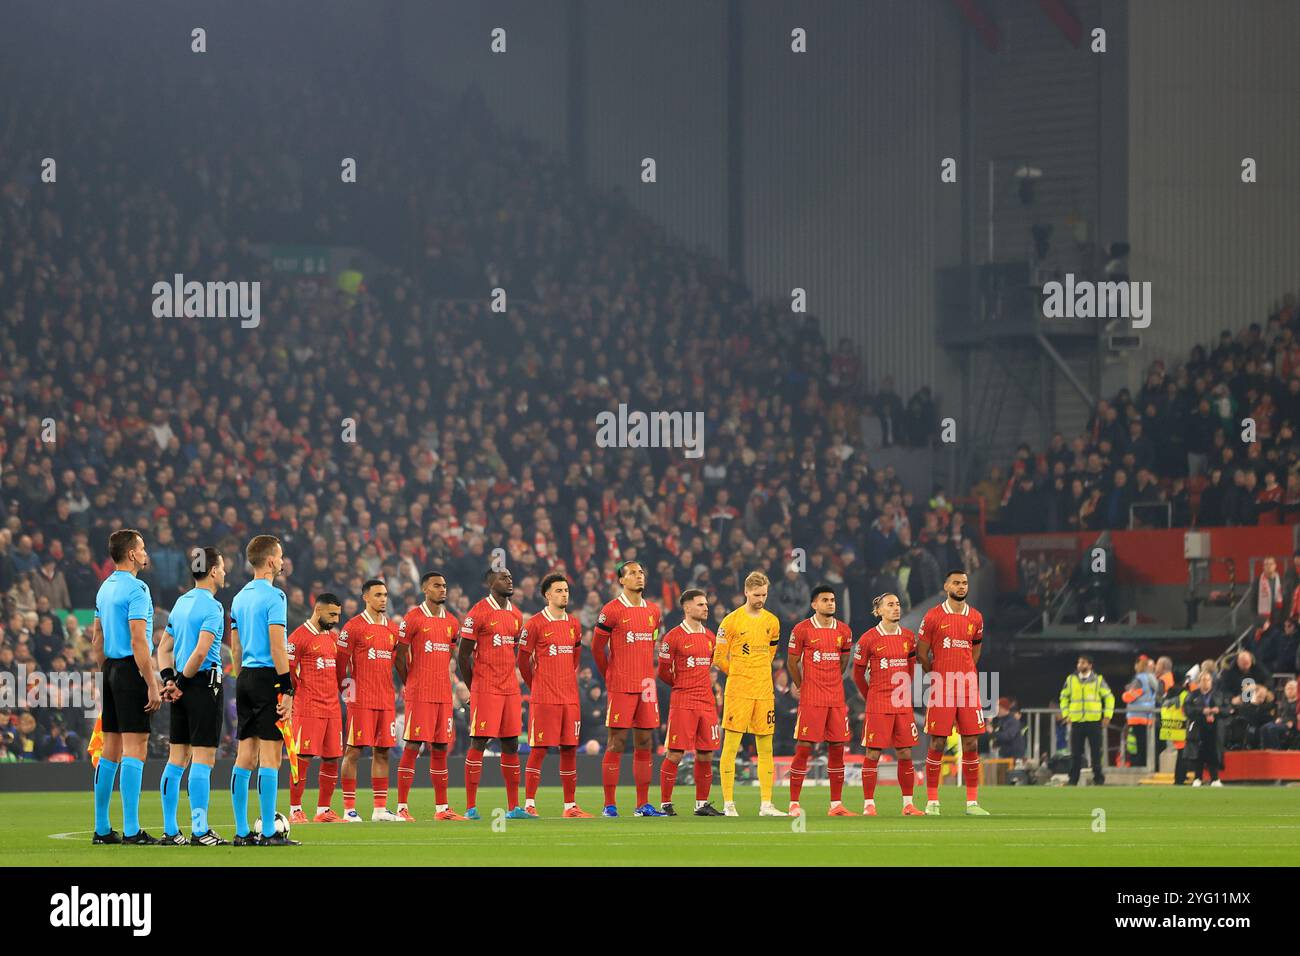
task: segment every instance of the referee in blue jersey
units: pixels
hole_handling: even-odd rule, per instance
[[[194,548],[191,553],[191,572],[195,586],[177,600],[159,644],[158,655],[164,698],[170,701],[170,752],[160,785],[164,824],[163,845],[228,846],[208,825],[210,779],[221,737],[223,710],[221,647],[226,611],[214,595],[225,585],[226,573],[223,556],[215,548]],[[185,840],[177,821],[181,781],[187,763],[191,764],[188,790],[191,810],[191,840]]]
[[[236,763],[230,783],[236,826],[235,846],[298,844],[275,832],[273,825],[284,738],[275,723],[280,719],[291,720],[293,691],[287,653],[287,600],[284,592],[272,583],[283,567],[282,544],[272,535],[257,535],[249,542],[245,554],[255,576],[233,599],[231,611],[231,642],[233,663],[237,672],[236,707],[239,740]],[[249,784],[255,765],[263,834],[259,836],[250,828],[247,809]]]
[[[136,576],[149,564],[143,535],[133,529],[120,529],[109,536],[109,555],[116,568],[98,589],[91,639],[93,654],[102,662],[103,690],[101,717],[105,745],[94,775],[95,826],[91,844],[155,845],[161,842],[139,826],[139,801],[152,714],[160,708],[163,692],[153,667],[152,650],[153,604],[149,587]],[[120,792],[123,809],[123,829],[121,835],[110,827],[109,806],[119,766],[121,774]]]

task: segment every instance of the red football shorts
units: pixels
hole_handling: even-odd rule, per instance
[[[802,742],[848,742],[851,736],[847,706],[823,706],[800,703],[795,739]]]
[[[521,697],[517,694],[510,695],[496,694],[487,691],[479,692],[471,690],[471,723],[470,732],[472,737],[493,738],[509,738],[518,737],[522,728]]]
[[[403,739],[408,742],[421,742],[453,745],[455,738],[453,703],[408,702],[406,706]]]
[[[373,709],[353,706],[348,709],[348,727],[347,742],[350,746],[363,747],[379,747],[390,748],[396,745],[396,731],[395,708]]]
[[[964,736],[973,736],[982,735],[986,728],[982,708],[975,706],[932,708],[927,709],[925,732],[930,735],[945,738],[950,736],[955,722],[959,733]]]
[[[670,705],[666,745],[669,750],[684,751],[688,750],[701,751],[712,751],[718,748],[720,741],[720,729],[716,707],[676,707]]]
[[[579,743],[580,727],[580,710],[578,704],[552,704],[531,702],[529,710],[529,747],[575,746]]]
[[[315,756],[326,758],[337,758],[343,754],[341,717],[337,715],[329,717],[301,717],[295,712],[292,723],[295,740],[300,755]]]
[[[618,728],[657,729],[660,725],[657,700],[645,700],[640,692],[621,692],[613,691],[608,694],[608,704],[606,725],[610,728]]]
[[[892,714],[866,714],[862,745],[869,749],[907,748],[917,744],[919,736],[913,714],[909,712]]]

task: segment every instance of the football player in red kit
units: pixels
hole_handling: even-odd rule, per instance
[[[309,822],[301,806],[311,760],[318,756],[321,760],[317,809],[311,821],[320,823],[339,822],[343,819],[329,807],[339,774],[339,759],[343,754],[342,726],[337,665],[340,652],[333,632],[339,620],[342,603],[334,594],[322,593],[316,597],[311,617],[288,636],[288,656],[295,694],[292,728],[298,753],[298,781],[291,785],[290,825]]]
[[[844,773],[844,745],[851,738],[843,681],[853,643],[852,632],[847,624],[834,618],[837,606],[834,590],[828,585],[819,583],[811,592],[812,616],[796,624],[792,630],[787,658],[787,668],[794,683],[801,690],[795,736],[798,743],[790,771],[790,816],[800,815],[801,789],[813,748],[817,743],[826,742],[828,750],[828,773],[831,788],[829,816],[857,816],[841,804]]]
[[[507,817],[514,819],[532,819],[518,804],[520,773],[518,753],[518,739],[522,726],[522,702],[516,670],[518,642],[523,628],[522,613],[509,599],[514,590],[511,572],[504,568],[490,570],[484,575],[489,594],[472,607],[462,623],[457,658],[462,678],[471,690],[471,742],[465,761],[466,819],[481,820],[476,806],[477,792],[481,778],[483,753],[492,738],[500,740],[502,770],[509,807]]]
[[[398,635],[395,626],[386,615],[387,589],[383,581],[374,578],[364,584],[362,594],[364,610],[349,621],[340,632],[338,644],[340,652],[340,686],[349,675],[353,681],[351,699],[347,701],[347,744],[342,767],[342,782],[345,822],[362,822],[355,808],[357,766],[363,749],[369,746],[372,750],[371,781],[373,799],[372,822],[397,822],[401,818],[387,809],[389,773],[389,749],[396,744],[396,717],[393,660]]]
[[[712,659],[717,636],[705,626],[709,612],[705,591],[693,588],[682,593],[680,600],[684,617],[682,623],[666,634],[660,646],[658,678],[672,689],[668,718],[667,751],[661,767],[661,811],[669,816],[677,816],[672,804],[672,795],[680,762],[686,750],[695,750],[694,772],[696,795],[694,814],[698,816],[724,816],[708,800],[712,779],[712,754],[720,746],[720,728],[717,704],[714,694]]]
[[[985,732],[985,722],[980,700],[976,668],[983,634],[983,617],[966,602],[969,586],[965,571],[956,569],[948,572],[944,585],[946,599],[924,616],[918,635],[918,662],[932,675],[925,730],[930,737],[927,759],[927,815],[939,815],[938,789],[945,743],[955,724],[961,736],[962,770],[967,799],[966,815],[989,816],[988,812],[978,805],[978,788],[980,761],[977,748],[979,736]]]
[[[917,640],[913,632],[900,626],[901,604],[896,594],[887,593],[874,598],[873,612],[880,620],[879,624],[863,633],[855,648],[853,660],[853,681],[866,703],[862,744],[866,750],[862,770],[865,816],[877,816],[874,796],[879,758],[884,748],[895,748],[904,815],[923,816],[923,812],[913,804],[914,774],[912,747],[919,740],[913,712],[911,683],[916,655]]]
[[[542,580],[540,590],[548,605],[539,613],[532,616],[524,628],[518,661],[520,673],[530,690],[529,723],[529,752],[525,781],[525,812],[537,817],[535,800],[545,756],[552,745],[560,747],[560,772],[563,788],[564,818],[591,818],[576,804],[576,751],[579,741],[581,717],[576,673],[581,662],[581,622],[568,614],[569,584],[563,574],[549,574]]]
[[[604,605],[595,626],[592,649],[597,668],[605,679],[608,691],[607,717],[608,745],[602,764],[602,772],[605,801],[604,817],[617,817],[616,796],[622,758],[630,728],[633,734],[636,801],[635,817],[660,817],[666,815],[647,801],[652,772],[653,733],[659,726],[656,679],[657,671],[657,643],[662,615],[656,604],[643,599],[647,573],[639,562],[629,560],[619,564],[615,572],[622,589],[618,597]]]
[[[430,571],[421,578],[422,602],[408,612],[399,625],[396,666],[403,683],[405,718],[403,736],[405,743],[398,769],[398,816],[405,820],[414,820],[407,803],[410,789],[414,782],[416,762],[422,747],[427,743],[430,753],[430,776],[435,795],[435,821],[461,821],[466,819],[450,808],[447,795],[448,787],[447,752],[455,738],[452,691],[450,676],[452,648],[456,644],[460,623],[446,608],[447,582],[442,572]]]

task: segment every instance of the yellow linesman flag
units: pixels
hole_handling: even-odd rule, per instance
[[[281,732],[288,753],[291,775],[291,779],[294,784],[298,784],[299,770],[297,762],[298,756],[298,746],[289,720],[279,720],[276,725]]]
[[[96,719],[92,734],[87,748],[87,752],[92,763],[92,767],[96,769],[104,748],[104,739],[102,729],[102,717]]]

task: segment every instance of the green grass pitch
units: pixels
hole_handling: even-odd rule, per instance
[[[621,819],[570,820],[559,818],[559,791],[544,790],[538,797],[543,819],[506,822],[503,830],[493,828],[491,809],[504,803],[502,788],[480,790],[480,811],[487,819],[477,823],[433,823],[430,789],[413,791],[412,811],[422,819],[417,823],[298,825],[292,834],[304,844],[299,848],[92,847],[90,843],[91,793],[0,793],[0,869],[28,866],[420,866],[424,865],[715,866],[1086,865],[1090,866],[1213,865],[1237,866],[1292,865],[1300,858],[1300,819],[1296,789],[1284,787],[1171,788],[1167,787],[985,788],[980,801],[993,815],[985,819],[964,817],[964,793],[956,787],[943,788],[940,818],[901,818],[898,790],[882,787],[877,818],[827,818],[828,789],[809,786],[804,792],[805,822],[802,833],[787,819],[757,817],[758,789],[745,785],[736,793],[741,818],[633,819],[631,788],[620,791]],[[214,786],[212,826],[227,839],[233,836],[233,818],[225,789]],[[142,824],[157,836],[162,832],[158,794],[146,792],[142,800]],[[579,803],[589,812],[599,812],[600,788],[580,788]],[[692,787],[681,787],[679,809],[693,807]],[[848,787],[849,809],[860,810],[860,793]],[[358,809],[370,816],[369,793],[358,794]],[[111,819],[121,829],[120,801],[115,793]],[[188,802],[181,798],[181,820],[188,816]],[[787,797],[779,787],[778,806]]]

